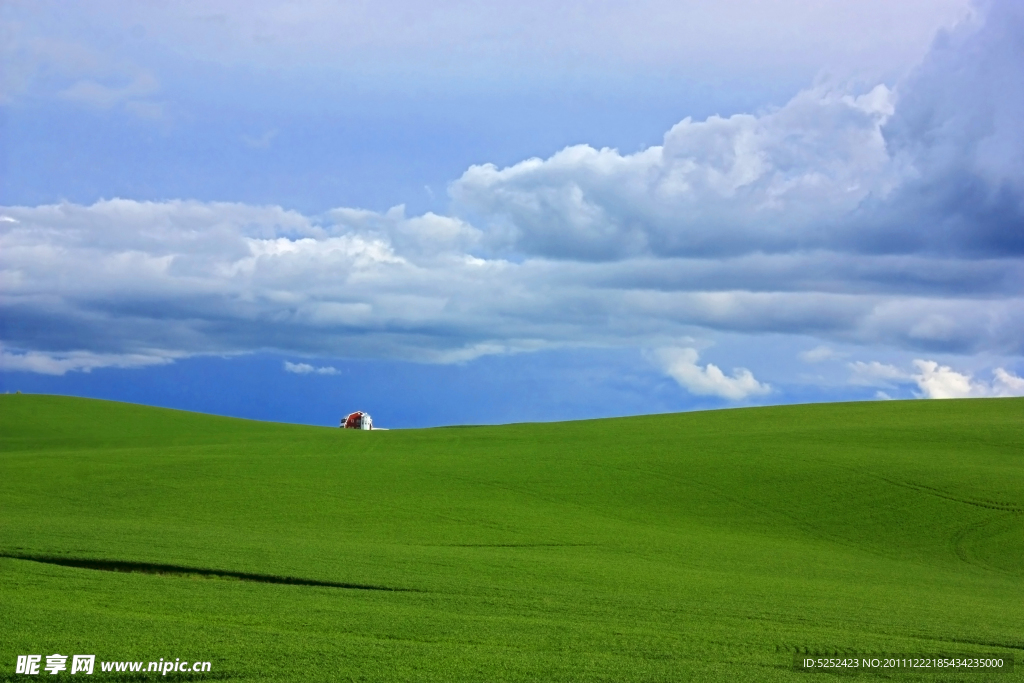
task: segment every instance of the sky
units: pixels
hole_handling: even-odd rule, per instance
[[[1010,0],[846,0],[581,2],[234,2],[6,1],[0,14],[0,390],[89,396],[260,419],[333,425],[347,412],[366,409],[384,427],[574,419],[799,402],[1024,396],[1024,6]]]

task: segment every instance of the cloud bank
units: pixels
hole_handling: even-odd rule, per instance
[[[718,332],[802,334],[830,343],[884,345],[921,352],[1022,354],[1024,338],[1024,164],[1014,152],[1024,148],[1024,96],[1015,84],[1023,68],[1024,9],[1004,1],[988,3],[970,20],[941,36],[915,73],[892,89],[882,85],[858,93],[813,86],[782,107],[754,114],[681,121],[665,134],[663,144],[629,154],[582,145],[503,168],[486,164],[472,167],[450,185],[451,213],[408,216],[400,206],[382,214],[344,207],[313,217],[279,207],[216,202],[105,200],[86,206],[68,203],[0,209],[0,281],[5,369],[53,372],[164,361],[185,355],[273,350],[290,354],[461,362],[486,354],[575,346],[630,346],[649,349],[665,371],[690,391],[735,399],[763,394],[770,389],[744,369],[727,375],[714,365],[699,366],[695,349],[673,347],[673,338]],[[1002,390],[1016,386],[1014,376],[963,386],[939,365],[919,368],[914,380],[926,395]],[[320,372],[311,365],[289,363],[289,372]],[[824,350],[806,360],[826,360]]]

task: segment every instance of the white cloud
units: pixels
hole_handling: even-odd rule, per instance
[[[916,384],[920,397],[934,399],[994,397],[1024,396],[1024,379],[1000,367],[994,368],[991,382],[976,378],[971,374],[954,370],[951,366],[944,365],[932,360],[913,360],[914,371],[906,371],[894,366],[873,361],[869,363],[859,362],[851,363],[850,368],[854,372],[850,382],[854,384],[892,388],[899,385]]]
[[[891,163],[881,129],[892,112],[892,93],[882,85],[858,97],[817,87],[799,94],[784,107],[758,116],[744,114],[695,122],[687,118],[666,133],[663,144],[626,156],[613,149],[580,145],[564,149],[547,160],[531,159],[501,170],[490,164],[470,167],[450,188],[457,207],[485,221],[492,244],[518,252],[558,258],[610,260],[639,255],[722,255],[833,246],[847,239],[838,218],[848,213],[871,195],[884,196],[900,181],[902,169]]]
[[[297,374],[308,374],[314,372],[315,368],[311,365],[303,363],[296,364],[286,361],[285,360],[284,365],[285,371]]]
[[[984,386],[971,381],[970,375],[959,373],[946,366],[941,366],[936,361],[915,360],[914,364],[918,372],[911,376],[920,389],[924,397],[937,399],[952,398],[964,398],[988,394]]]
[[[90,372],[94,369],[111,367],[118,368],[136,368],[168,364],[181,355],[180,353],[168,353],[159,355],[131,354],[100,354],[83,351],[76,351],[61,353],[49,353],[34,351],[19,353],[0,349],[0,370],[7,372],[29,372],[50,375],[62,376],[69,372]]]
[[[996,368],[993,372],[994,377],[992,384],[993,395],[1002,397],[1013,396],[1024,396],[1024,378],[1019,377],[1014,374],[1009,372],[1002,368]]]
[[[303,363],[293,363],[286,361],[284,363],[284,371],[297,374],[310,374],[333,375],[339,374],[338,370],[332,366],[315,367],[309,364]]]
[[[742,368],[734,368],[732,376],[726,376],[715,364],[698,365],[699,354],[697,350],[692,348],[670,348],[657,349],[652,355],[654,359],[666,373],[692,394],[716,396],[736,401],[751,397],[770,393],[772,387],[757,381],[749,370]]]
[[[412,258],[420,258],[449,253],[466,254],[478,246],[482,238],[481,231],[459,218],[438,215],[431,212],[416,217],[406,217],[404,204],[392,208],[383,214],[362,209],[338,208],[327,212],[325,217],[335,224],[335,230],[345,230],[385,240],[405,256]]]
[[[914,364],[918,371],[913,377],[925,398],[960,398],[1024,396],[1024,379],[1002,368],[994,368],[993,379],[988,382],[974,378],[971,374],[957,372],[948,366],[943,366],[933,361],[915,360]]]

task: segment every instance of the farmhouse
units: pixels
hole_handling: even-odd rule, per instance
[[[340,427],[346,429],[373,430],[371,415],[362,411],[356,411],[341,420]]]

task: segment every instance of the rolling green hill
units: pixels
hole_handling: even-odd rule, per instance
[[[935,673],[897,675],[906,680],[1024,681],[1024,400],[919,401],[774,407],[565,423],[366,432],[255,422],[108,402],[51,396],[4,395],[0,408],[0,680],[32,680],[13,671],[19,654],[95,654],[98,660],[210,660],[210,673],[166,675],[163,680],[652,681],[834,681],[837,675],[791,671],[794,653],[999,654],[1020,663],[1013,674]],[[96,680],[155,680],[156,674],[102,674],[97,663]],[[858,681],[891,676],[860,673]]]

